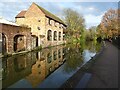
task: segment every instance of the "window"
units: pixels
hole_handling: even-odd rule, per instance
[[[21,42],[23,40],[22,37],[19,37],[18,40],[18,42]]]
[[[59,32],[59,40],[61,40],[61,32]]]
[[[40,29],[40,27],[36,27],[38,28],[39,31]]]
[[[48,17],[48,23],[50,26],[50,19]]]
[[[54,23],[55,27],[57,27],[57,22]]]
[[[22,41],[22,37],[20,37],[20,41]]]
[[[41,65],[39,63],[38,67],[39,69]]]
[[[54,39],[56,42],[57,38],[57,31],[54,31]]]
[[[63,40],[65,40],[65,33],[63,36]]]
[[[41,22],[40,18],[38,21],[39,22]]]
[[[51,25],[52,25],[52,20],[48,18],[48,24]]]
[[[53,31],[49,30],[48,31],[47,37],[48,41],[51,41],[52,39],[52,32]]]

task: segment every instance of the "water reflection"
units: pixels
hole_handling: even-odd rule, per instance
[[[15,84],[21,81],[22,80],[26,80],[30,86],[31,84],[33,88],[38,87],[38,85],[46,80],[55,70],[60,70],[57,68],[60,68],[62,64],[63,66],[64,64],[63,68],[63,72],[68,74],[72,72],[82,65],[84,62],[85,64],[86,57],[88,57],[90,53],[92,55],[96,53],[97,51],[96,51],[97,44],[93,45],[95,44],[92,42],[91,43],[83,45],[82,45],[79,43],[75,44],[63,45],[50,48],[43,49],[42,51],[35,52],[31,52],[24,55],[19,55],[7,58],[2,58],[2,76],[3,74],[2,80],[3,84],[3,88],[11,87],[15,87]],[[97,48],[97,49],[99,52],[99,48]],[[62,70],[60,73],[62,74]],[[88,56],[85,55],[88,54]],[[87,52],[85,51],[88,50]],[[65,65],[64,63],[65,61]]]
[[[66,64],[64,68],[64,71],[68,73],[73,71],[79,66],[83,63],[82,52],[80,50],[80,44],[74,44],[76,45],[72,44],[71,44],[67,45],[66,57],[65,55],[67,62],[66,60]]]

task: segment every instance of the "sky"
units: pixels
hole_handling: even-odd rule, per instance
[[[44,8],[50,12],[54,14],[62,19],[64,18],[64,12],[63,14],[64,9],[70,8],[74,10],[83,15],[83,16],[85,20],[86,28],[90,28],[92,26],[96,26],[100,24],[102,17],[106,11],[108,11],[110,9],[117,9],[118,7],[118,0],[114,0],[114,3],[113,0],[105,0],[107,1],[103,0],[43,0],[45,1],[41,0],[28,0],[24,1],[20,0],[21,1],[15,0],[9,0],[9,3],[8,0],[3,0],[5,1],[0,2],[0,17],[4,17],[3,18],[13,22],[15,21],[15,17],[19,12],[23,10],[27,10],[30,6],[32,3],[33,2],[34,2],[40,6]]]

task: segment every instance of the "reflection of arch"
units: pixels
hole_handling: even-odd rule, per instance
[[[53,59],[56,60],[57,58],[57,51],[54,51],[53,55]]]
[[[24,59],[25,57],[24,56],[21,58],[18,57],[20,56],[14,58],[14,68],[16,72],[19,72],[25,69],[26,67],[25,68],[26,64],[25,66],[26,60]],[[20,61],[20,59],[21,59],[21,60]]]
[[[1,37],[2,35],[2,52],[3,54],[7,52],[7,43],[6,45],[7,41],[5,34],[2,33]]]
[[[56,42],[57,38],[57,31],[54,31],[54,39]]]
[[[52,61],[52,57],[51,53],[48,53],[47,58],[47,63],[51,63]]]
[[[24,35],[16,35],[14,38],[14,51],[20,51],[25,50],[25,44]]]
[[[7,76],[7,67],[8,69],[7,64],[7,58],[2,58],[2,70],[3,68],[2,73],[2,80],[4,80]]]
[[[59,40],[61,40],[61,32],[59,32]]]
[[[61,50],[59,48],[58,53],[58,58],[61,58]]]
[[[39,46],[38,45],[38,37],[34,35],[32,35],[32,48]]]
[[[52,31],[50,30],[48,30],[47,37],[48,41],[51,41],[52,39]]]
[[[63,60],[65,60],[66,54],[66,48],[63,48]]]

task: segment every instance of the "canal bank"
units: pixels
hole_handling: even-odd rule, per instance
[[[84,65],[83,66],[80,70],[76,71],[78,72],[76,73],[61,86],[60,89],[63,89],[64,87],[64,90],[68,88],[118,88],[118,49],[109,42],[106,42],[106,45],[103,47],[102,48],[100,52],[94,57]]]

